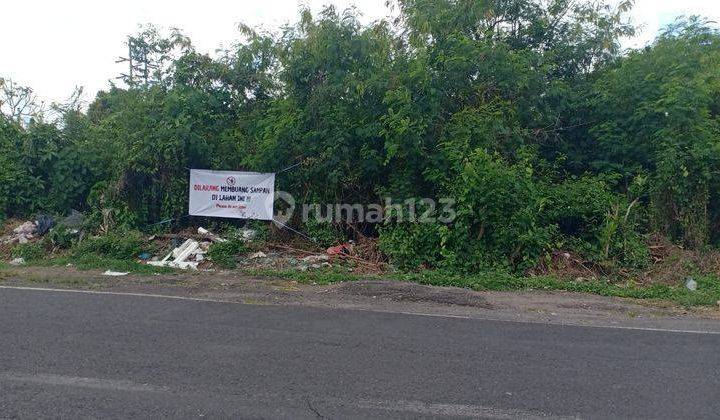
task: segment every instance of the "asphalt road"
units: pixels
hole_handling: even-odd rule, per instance
[[[590,418],[708,418],[720,415],[720,335],[534,324],[372,312],[276,306],[258,306],[149,297],[0,289],[0,418],[79,417],[110,418],[192,417],[353,418],[483,417],[488,418],[569,417]]]

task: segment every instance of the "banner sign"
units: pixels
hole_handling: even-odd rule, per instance
[[[216,171],[191,169],[190,174],[189,207],[189,215],[215,217],[268,220],[273,220],[273,213],[275,174],[271,173]]]

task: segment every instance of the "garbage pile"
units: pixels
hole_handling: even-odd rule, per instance
[[[36,237],[36,235],[40,236],[38,227],[37,222],[33,221],[28,221],[23,223],[19,226],[13,229],[12,233],[4,236],[0,238],[0,242],[7,244],[13,244],[17,243],[22,244],[28,243]]]
[[[197,270],[200,263],[204,260],[204,256],[208,250],[211,242],[203,242],[201,243],[192,239],[188,239],[181,245],[174,249],[161,260],[159,261],[148,261],[149,266],[150,265],[161,267],[170,267],[184,269],[191,268]]]
[[[247,269],[278,269],[283,270],[287,269],[303,271],[331,267],[330,256],[323,254],[313,254],[305,256],[298,256],[298,252],[289,251],[283,252],[275,252],[269,251],[267,252],[259,251],[248,255],[240,262],[240,266]]]
[[[187,239],[173,249],[163,258],[159,260],[153,260],[147,261],[147,264],[160,267],[169,267],[183,269],[190,269],[197,270],[200,264],[205,261],[205,257],[212,243],[218,243],[227,242],[227,240],[216,235],[203,227],[197,228],[197,235]],[[255,235],[255,231],[248,229],[240,231],[240,236],[245,241],[251,241]]]
[[[24,244],[37,239],[45,235],[49,232],[56,226],[62,226],[68,229],[69,233],[74,235],[79,233],[79,229],[82,225],[85,219],[82,213],[72,210],[70,215],[64,218],[61,218],[56,221],[52,216],[46,215],[39,215],[33,220],[24,222],[13,229],[11,233],[0,237],[0,244],[6,244],[10,245],[17,244]]]
[[[324,252],[319,253],[293,248],[279,244],[265,244],[260,251],[256,245],[255,252],[239,256],[238,266],[247,269],[270,269],[307,271],[324,268],[332,267],[334,262],[357,257],[352,256],[354,244],[350,242],[329,248]],[[212,267],[206,256],[213,243],[227,242],[227,240],[200,226],[196,232],[189,232],[174,234],[156,235],[150,239],[173,239],[173,248],[161,258],[147,255],[141,256],[140,260],[152,266],[195,270]],[[257,234],[255,230],[246,229],[237,232],[237,237],[247,243],[252,243]]]
[[[377,245],[369,246],[366,241],[357,244],[351,241],[327,249],[323,252],[316,252],[295,248],[282,244],[266,244],[266,247],[273,250],[255,252],[246,256],[244,260],[240,262],[240,266],[247,269],[266,269],[307,271],[331,267],[342,268],[354,272],[371,273],[380,272],[386,269],[386,263],[379,258],[375,258],[367,250]]]
[[[261,269],[306,271],[332,267],[343,267],[349,270],[376,271],[382,262],[370,260],[362,242],[347,242],[322,250],[312,250],[292,248],[285,243],[276,243],[256,242],[257,231],[249,229],[235,231],[233,240],[244,241],[252,251],[235,255],[237,265],[245,269]],[[232,238],[224,238],[203,227],[197,227],[174,233],[158,234],[151,236],[147,239],[155,244],[151,248],[164,250],[157,253],[145,251],[137,255],[138,262],[157,267],[167,267],[185,270],[213,269],[213,263],[207,256],[213,244],[227,243]],[[23,244],[37,240],[50,232],[49,238],[52,243],[65,235],[80,236],[84,218],[81,213],[73,211],[69,217],[54,219],[49,216],[41,215],[30,221],[18,221],[12,225],[14,229],[5,231],[5,235],[0,237],[0,246],[5,245],[11,248],[16,244]],[[123,276],[129,273],[108,270],[102,275],[111,276]],[[10,261],[10,265],[24,265],[25,261],[21,258]],[[53,230],[61,229],[56,236]]]
[[[54,221],[52,217],[44,215],[40,215],[35,221],[27,221],[14,228],[11,233],[0,238],[0,243],[7,244],[16,244],[14,243],[24,244],[44,235],[55,225]]]

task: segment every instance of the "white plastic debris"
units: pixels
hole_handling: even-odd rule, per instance
[[[124,276],[129,274],[129,272],[120,272],[108,270],[104,272],[103,275],[108,276]]]
[[[16,258],[9,262],[10,265],[15,266],[25,265],[26,262],[25,262],[24,258]]]
[[[246,258],[251,259],[267,258],[267,254],[261,251],[251,254]]]
[[[192,239],[188,239],[181,245],[172,251],[161,261],[149,261],[148,264],[155,266],[180,268],[181,269],[186,269],[191,268],[197,270],[199,262],[203,260],[205,252],[201,247],[200,243]]]
[[[13,232],[17,234],[33,234],[35,231],[37,226],[36,226],[35,222],[31,221],[29,221],[22,224],[14,229]]]
[[[323,254],[320,255],[312,255],[302,258],[302,261],[312,263],[316,263],[326,261],[328,261],[330,256]]]
[[[257,231],[252,229],[243,229],[239,231],[241,239],[246,242],[250,242],[255,239],[256,235],[257,235]]]
[[[697,282],[691,277],[689,277],[686,281],[685,286],[688,290],[692,291],[696,291],[698,286]]]
[[[227,240],[220,237],[214,234],[208,230],[202,227],[198,227],[197,233],[201,235],[206,236],[211,240],[214,242],[227,242]]]
[[[35,237],[35,232],[37,228],[36,223],[32,221],[28,221],[13,229],[13,233],[5,236],[0,237],[0,243],[6,243],[10,244],[15,243],[25,244]]]

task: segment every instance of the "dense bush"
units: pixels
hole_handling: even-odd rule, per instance
[[[47,252],[42,242],[35,242],[33,243],[29,243],[21,244],[17,245],[12,249],[11,254],[14,258],[22,258],[27,262],[31,262],[40,260],[46,256]]]
[[[114,259],[135,259],[141,252],[145,251],[144,246],[144,241],[141,234],[136,231],[114,231],[106,234],[87,238],[77,244],[73,249],[74,254],[79,256],[84,255],[94,255]]]
[[[218,266],[224,268],[236,268],[238,255],[248,251],[246,243],[239,239],[233,239],[223,242],[213,243],[208,252],[208,256],[211,261]]]
[[[29,216],[36,212],[67,213],[72,207],[87,212],[87,224],[101,230],[144,229],[158,221],[185,216],[187,207],[187,168],[268,171],[297,166],[278,175],[278,188],[292,193],[301,203],[380,204],[389,196],[397,203],[410,198],[454,199],[457,218],[449,223],[414,224],[390,219],[381,225],[301,225],[324,246],[358,233],[379,237],[381,249],[401,268],[435,267],[467,272],[488,270],[525,271],[554,250],[570,250],[604,266],[642,267],[649,260],[645,237],[659,232],[692,249],[720,243],[720,78],[720,33],[697,17],[670,26],[648,47],[623,54],[618,40],[634,31],[627,21],[631,0],[612,8],[603,2],[529,1],[522,2],[449,0],[436,2],[397,0],[398,21],[361,25],[352,12],[338,13],[329,7],[316,17],[304,11],[298,23],[275,34],[259,34],[243,26],[243,40],[216,58],[198,53],[186,38],[175,31],[165,38],[152,28],[135,36],[151,46],[154,54],[133,56],[153,69],[153,74],[125,76],[124,84],[99,93],[85,111],[77,106],[59,107],[55,120],[42,115],[15,115],[0,106],[0,217]],[[110,235],[82,241],[77,249],[125,258],[141,251],[136,235]],[[241,249],[237,242],[214,247],[214,259],[233,264],[226,256]]]

